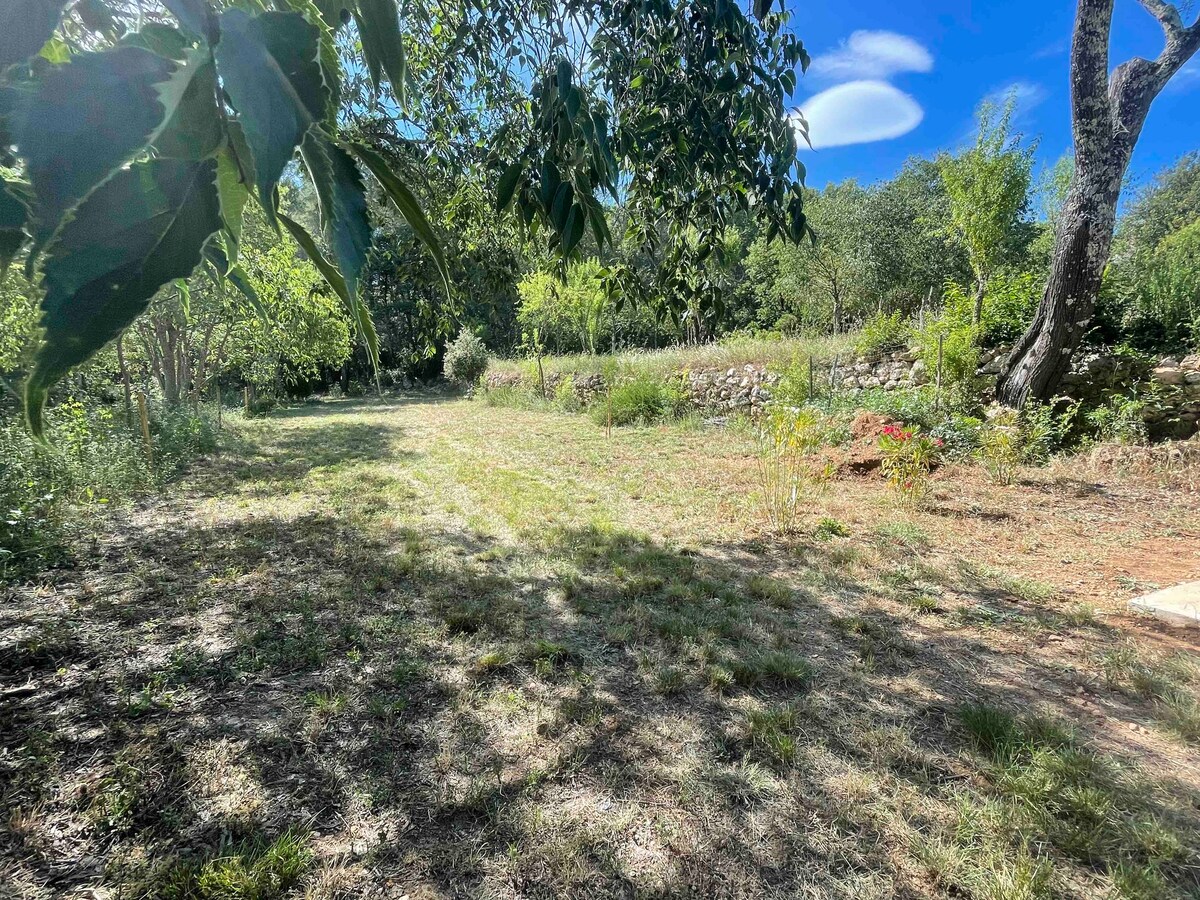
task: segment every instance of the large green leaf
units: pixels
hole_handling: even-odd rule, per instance
[[[226,275],[228,281],[234,285],[247,300],[254,311],[264,323],[269,323],[270,318],[247,274],[241,266],[233,266]]]
[[[237,137],[232,145],[227,145],[217,157],[217,184],[228,253],[231,262],[236,260],[240,249],[244,207],[249,197],[248,184],[253,178],[252,173],[244,173],[241,166],[249,164],[248,150],[244,155],[236,150]],[[231,134],[236,126],[232,125]],[[236,133],[240,139],[240,130]]]
[[[152,143],[157,155],[185,159],[202,159],[214,155],[223,143],[224,135],[221,115],[216,103],[216,76],[214,63],[206,53],[189,54],[187,65],[192,67],[191,71],[182,70],[161,88],[160,97],[167,108],[174,109],[174,113]]]
[[[57,26],[68,0],[4,0],[0,5],[0,69],[24,60],[36,54],[49,39]]]
[[[368,311],[357,295],[350,293],[347,285],[338,269],[327,260],[313,239],[304,228],[281,212],[278,217],[298,244],[342,301],[368,351],[377,379],[379,363],[379,347],[377,334]]]
[[[246,140],[254,160],[259,197],[270,218],[275,215],[274,189],[290,159],[311,125],[322,117],[328,96],[318,58],[319,30],[298,13],[269,12],[253,18],[240,9],[229,9],[221,17],[221,40],[215,52],[224,90],[240,114]]]
[[[217,43],[218,35],[215,16],[208,0],[162,0],[163,4],[176,18],[184,28],[195,36],[204,38],[210,45]]]
[[[520,162],[515,162],[508,167],[502,175],[499,181],[497,192],[496,206],[499,211],[505,211],[511,203],[518,183],[524,171],[524,165]]]
[[[442,276],[447,293],[450,294],[450,277],[440,242],[415,197],[408,188],[392,171],[388,163],[379,153],[363,144],[355,142],[349,145],[350,149],[367,167],[413,230],[429,249]]]
[[[341,62],[334,36],[334,30],[329,24],[321,8],[312,0],[276,0],[276,5],[281,8],[285,7],[304,16],[308,22],[318,29],[319,41],[319,61],[327,93],[323,120],[331,132],[337,128],[337,115],[340,98],[340,82]]]
[[[406,103],[408,68],[399,22],[399,13],[395,0],[358,0],[356,16],[363,52],[370,76],[375,88],[379,89],[381,72],[386,73],[397,99],[403,107]]]
[[[119,40],[119,45],[138,46],[165,57],[176,60],[184,60],[190,45],[188,40],[182,32],[175,28],[161,23],[146,23],[138,31],[128,32]]]
[[[199,263],[206,240],[221,226],[214,160],[190,161],[163,158],[137,163],[123,170],[94,192],[78,209],[74,218],[64,226],[48,253],[43,271],[45,294],[42,302],[44,337],[26,385],[26,411],[32,433],[41,435],[42,411],[48,389],[72,367],[83,362],[130,324],[145,309],[156,290],[175,279],[187,277]]]
[[[314,128],[307,136],[300,150],[316,190],[321,218],[327,242],[333,253],[351,296],[357,297],[359,276],[366,262],[372,236],[367,200],[361,176],[352,158],[340,147],[328,140],[318,128]]]
[[[14,191],[19,185],[0,178],[0,278],[27,239],[24,229],[26,218],[26,209]]]
[[[40,248],[59,225],[64,215],[143,147],[168,114],[159,97],[159,87],[175,73],[176,64],[141,48],[127,46],[104,52],[78,54],[66,65],[50,67],[20,100],[13,116],[13,136],[26,162],[35,197],[32,219],[35,247]]]

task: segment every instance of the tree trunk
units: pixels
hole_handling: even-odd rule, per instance
[[[1033,322],[1007,359],[996,388],[999,401],[1018,408],[1030,400],[1049,400],[1058,388],[1091,321],[1103,273],[1110,252],[1121,184],[1151,103],[1169,79],[1200,48],[1200,20],[1185,30],[1177,10],[1163,0],[1141,0],[1142,5],[1162,24],[1167,44],[1155,62],[1136,57],[1118,66],[1109,79],[1108,62],[1113,0],[1079,0],[1071,53],[1071,92],[1075,163],[1070,189],[1056,228],[1054,255],[1044,294]]]
[[[973,317],[972,321],[974,325],[979,325],[982,320],[982,315],[987,279],[981,276],[977,278],[974,295]]]

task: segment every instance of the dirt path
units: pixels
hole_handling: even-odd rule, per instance
[[[345,897],[859,897],[995,896],[1005,883],[1070,897],[1136,896],[1133,871],[1157,897],[1200,891],[1200,717],[1194,702],[1200,671],[1194,636],[1127,614],[1125,601],[1142,590],[1200,576],[1200,500],[1195,496],[1062,463],[1001,489],[967,469],[943,469],[924,510],[897,508],[874,480],[841,480],[812,504],[805,536],[782,540],[765,531],[756,503],[757,463],[746,438],[726,430],[617,429],[610,438],[582,417],[418,397],[311,405],[241,426],[222,455],[202,463],[168,494],[110,514],[101,533],[75,547],[73,564],[9,589],[0,610],[0,776],[8,821],[0,822],[0,886],[16,896]],[[1073,739],[1005,758],[1006,776],[981,748],[967,703],[1058,721],[1076,731]],[[1068,753],[1091,761],[1046,797],[1023,794],[1043,763],[1061,781]]]

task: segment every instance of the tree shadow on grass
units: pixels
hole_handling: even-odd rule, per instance
[[[212,524],[168,517],[127,525],[122,551],[95,559],[89,585],[61,585],[52,605],[33,588],[16,598],[5,629],[4,703],[4,805],[16,813],[0,826],[0,871],[49,894],[100,884],[154,897],[175,877],[204,897],[197,868],[301,828],[318,854],[305,871],[341,866],[356,895],[374,896],[385,882],[416,896],[918,896],[959,889],[950,867],[936,868],[916,848],[936,836],[955,841],[954,816],[989,797],[987,762],[972,752],[957,711],[974,699],[1025,709],[1038,700],[1068,717],[1071,675],[936,609],[936,603],[1032,605],[980,572],[936,571],[906,547],[885,547],[886,572],[870,570],[849,542],[713,545],[686,552],[619,529],[557,528],[502,546],[434,527],[390,525],[382,510],[360,509],[354,521],[327,513],[258,516]],[[1186,836],[1195,825],[1195,794],[1172,784],[1119,814],[1170,825]],[[388,458],[389,444],[331,426],[293,448],[312,470],[327,439],[366,460]],[[1040,852],[1068,881],[1096,884],[1112,858],[1081,858],[1047,831]],[[1154,870],[1180,895],[1194,883],[1195,844],[1185,842]],[[1021,870],[1018,839],[999,827],[989,863],[1001,876]],[[1042,624],[1001,619],[988,627],[1021,637]],[[1126,863],[1149,866],[1141,845],[1128,847]]]
[[[327,474],[335,474],[378,462],[403,463],[417,457],[418,453],[400,447],[405,432],[400,426],[338,420],[334,417],[325,424],[307,426],[302,429],[280,429],[252,445],[244,441],[238,448],[239,452],[217,455],[197,472],[192,485],[198,496],[213,497],[245,491],[264,496],[294,488],[318,468]],[[237,435],[231,435],[227,440],[238,441]]]

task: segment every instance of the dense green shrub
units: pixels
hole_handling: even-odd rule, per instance
[[[866,356],[893,351],[905,347],[912,330],[899,311],[891,313],[876,312],[865,320],[855,345],[856,352]]]
[[[560,379],[554,389],[554,404],[565,412],[579,412],[583,408],[575,389],[575,379],[573,375],[567,374]]]
[[[685,410],[686,397],[681,385],[674,379],[661,379],[645,374],[639,374],[628,380],[622,381],[613,386],[606,402],[593,404],[591,408],[593,418],[600,424],[607,424],[611,413],[611,424],[616,425],[651,424],[676,418]]]
[[[1044,278],[1033,273],[1005,271],[998,274],[989,281],[985,294],[982,315],[980,341],[987,346],[1013,342],[1022,335],[1034,317],[1044,286]]]
[[[941,315],[926,320],[924,327],[914,332],[914,342],[931,377],[938,371],[940,357],[943,388],[955,403],[962,404],[978,394],[976,372],[980,358],[979,343],[980,327],[972,322],[973,301],[959,285],[951,284],[946,287],[945,305]]]
[[[0,425],[0,573],[23,566],[51,553],[61,542],[69,510],[95,507],[153,490],[177,474],[190,459],[216,448],[216,434],[209,415],[184,406],[155,409],[150,419],[152,462],[148,457],[138,424],[127,421],[123,410],[68,400],[48,412],[49,440],[44,444],[33,441],[21,423],[10,420]]]
[[[772,399],[780,405],[794,407],[802,406],[816,398],[810,395],[810,364],[808,360],[794,358],[780,373],[780,378],[772,390]],[[814,393],[816,392],[815,379],[824,375],[822,371],[821,376],[814,375],[812,380]]]
[[[447,347],[444,364],[445,375],[453,382],[462,385],[473,385],[486,371],[489,359],[487,348],[479,337],[469,330],[463,330],[453,342]]]
[[[792,313],[786,312],[779,317],[774,326],[779,333],[786,336],[793,336],[799,334],[802,329],[802,324],[798,317]]]

